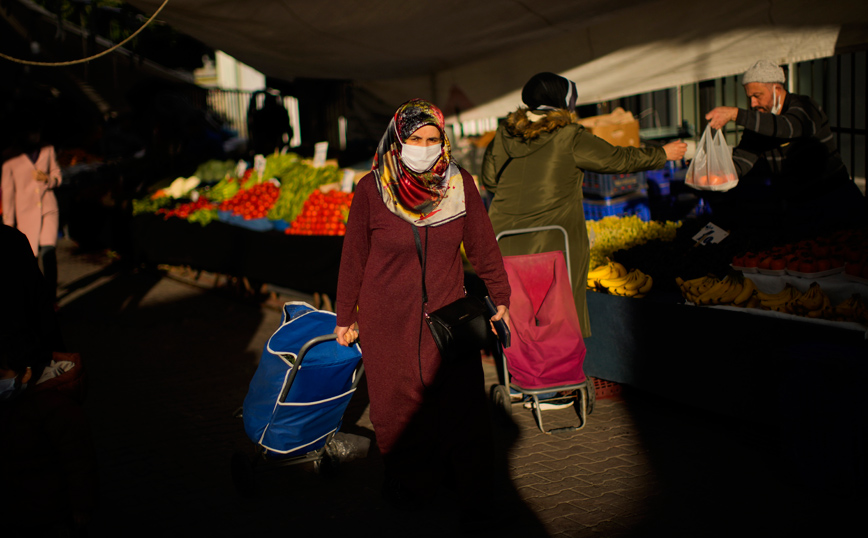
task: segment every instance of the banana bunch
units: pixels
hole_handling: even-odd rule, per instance
[[[685,280],[680,277],[676,277],[676,283],[679,287],[684,298],[689,302],[696,303],[699,296],[703,294],[716,284],[719,283],[719,279],[711,274],[688,280]]]
[[[618,279],[626,276],[628,272],[625,266],[617,262],[607,259],[607,263],[599,266],[588,272],[587,287],[590,289],[598,289],[606,287],[601,284],[601,280],[607,280]]]
[[[824,318],[839,321],[849,321],[856,322],[868,325],[868,307],[865,303],[860,294],[856,293],[849,298],[836,306],[825,311]]]
[[[798,289],[787,283],[782,291],[773,294],[757,291],[757,295],[760,300],[760,308],[767,310],[771,310],[784,313],[793,313],[791,310],[791,303],[798,299],[802,294]]]
[[[815,318],[823,317],[831,307],[830,299],[817,282],[813,282],[805,293],[795,299],[788,305],[791,313],[793,314]]]
[[[708,275],[686,281],[679,277],[675,279],[681,291],[686,300],[698,305],[717,305],[748,306],[750,301],[754,297],[757,290],[753,281],[743,277],[741,272],[729,272],[723,279],[719,279],[713,275]]]
[[[604,279],[600,281],[600,285],[606,288],[610,294],[627,297],[642,298],[649,292],[653,284],[653,280],[651,276],[644,273],[638,269],[631,269],[625,276],[614,279]]]

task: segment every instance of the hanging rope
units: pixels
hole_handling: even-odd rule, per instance
[[[116,50],[134,38],[150,24],[168,3],[170,0],[164,0],[162,4],[142,26],[132,34],[122,41],[103,51],[89,57],[76,60],[61,62],[41,62],[19,59],[0,53],[0,58],[26,65],[37,66],[56,67],[73,65],[88,62],[110,53]]]

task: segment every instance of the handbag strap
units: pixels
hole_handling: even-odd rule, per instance
[[[412,225],[418,257],[420,262],[422,277],[423,308],[427,308],[428,298],[425,280],[427,252],[428,230],[426,226],[426,244],[425,255],[423,252],[420,236],[417,226]]]

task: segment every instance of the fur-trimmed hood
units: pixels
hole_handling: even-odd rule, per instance
[[[529,141],[540,137],[545,133],[549,133],[572,123],[577,123],[578,117],[576,114],[565,109],[550,110],[545,113],[545,116],[537,121],[531,121],[528,117],[528,108],[520,108],[508,115],[505,121],[505,129],[511,135],[525,141]]]

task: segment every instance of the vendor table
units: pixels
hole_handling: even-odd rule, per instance
[[[275,231],[256,231],[214,220],[205,226],[177,218],[165,218],[151,214],[141,214],[133,218],[133,252],[136,263],[179,265],[239,277],[245,277],[255,282],[267,283],[306,293],[323,293],[335,298],[343,236],[307,236],[289,235]]]
[[[589,291],[588,296],[592,336],[586,339],[587,355],[584,364],[585,374],[639,388],[708,412],[708,420],[719,414],[769,429],[780,438],[780,460],[800,481],[839,492],[868,490],[868,343],[864,327],[854,323],[816,321],[784,314],[766,313],[758,310],[696,306],[676,302],[674,297],[633,299]]]

